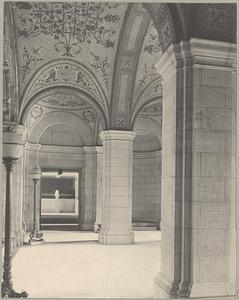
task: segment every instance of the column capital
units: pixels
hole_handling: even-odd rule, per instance
[[[193,64],[199,64],[211,66],[217,66],[229,68],[232,68],[235,61],[237,52],[235,44],[223,42],[207,40],[199,39],[192,38],[189,42],[191,55],[193,59]],[[182,41],[182,45],[184,44]]]
[[[13,171],[14,164],[16,160],[10,157],[5,157],[4,159],[3,157],[3,162],[5,166],[7,172],[9,172]]]
[[[101,137],[102,141],[113,140],[130,141],[133,141],[136,135],[136,133],[132,131],[128,131],[112,130],[108,130],[106,131],[102,131],[100,134],[100,139]]]
[[[181,41],[179,44],[172,44],[164,53],[159,60],[155,65],[158,71],[162,76],[163,78],[168,77],[173,73],[182,68],[188,65],[204,65],[213,67],[234,68],[236,57],[237,52],[235,44],[230,43],[207,40],[193,38],[188,42]]]
[[[24,145],[24,135],[22,131],[21,130],[20,131],[18,126],[14,127],[8,126],[10,127],[5,127],[3,131],[3,158],[6,158],[15,160],[20,158],[22,154],[22,152]]]

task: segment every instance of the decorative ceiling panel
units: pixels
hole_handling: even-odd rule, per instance
[[[73,58],[85,65],[94,72],[100,82],[106,93],[110,98],[110,90],[114,61],[119,35],[127,5],[122,3],[75,2],[12,2],[12,8],[14,12],[14,17],[16,25],[16,33],[18,45],[18,55],[21,73],[21,89],[23,89],[37,68],[49,61],[56,58],[65,57]]]
[[[138,107],[138,103],[141,103],[141,105],[151,98],[154,98],[158,96],[162,96],[162,81],[155,67],[155,63],[157,63],[162,54],[162,50],[160,41],[158,33],[152,21],[151,21],[149,25],[147,33],[145,36],[143,44],[139,58],[139,62],[135,79],[133,102],[134,107]]]
[[[51,93],[48,95],[42,96],[36,104],[34,104],[29,113],[25,122],[29,131],[43,118],[44,118],[48,115],[54,114],[59,112],[63,112],[70,116],[70,114],[82,120],[91,130],[94,136],[96,130],[99,117],[95,109],[87,102],[75,95],[70,93],[66,90],[62,89],[55,93]]]

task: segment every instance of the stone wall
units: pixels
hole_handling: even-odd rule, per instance
[[[95,209],[96,205],[95,202],[94,181],[95,183],[96,170],[95,166],[96,160],[94,159],[95,147],[90,147],[87,149],[81,147],[45,146],[47,145],[29,144],[27,150],[27,160],[25,168],[25,176],[26,180],[25,185],[25,197],[24,220],[26,224],[26,230],[29,231],[32,225],[33,219],[33,183],[29,173],[36,163],[38,165],[43,169],[63,169],[79,171],[79,196],[80,208],[79,223],[81,228],[85,230],[93,230],[95,221],[95,216],[96,214]],[[40,216],[40,183],[37,186],[37,206],[38,216]]]
[[[154,223],[154,225],[158,227],[160,226],[161,212],[160,206],[161,206],[161,151],[156,151],[154,152],[138,153],[134,153],[133,160],[133,223],[136,223],[138,225],[141,223]]]

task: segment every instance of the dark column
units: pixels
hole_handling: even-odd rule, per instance
[[[12,191],[12,175],[13,165],[15,160],[11,158],[5,158],[4,161],[3,160],[6,170],[6,192],[5,215],[5,231],[4,254],[3,274],[2,291],[2,297],[17,298],[27,297],[28,295],[25,291],[18,293],[14,291],[13,286],[12,278],[11,263],[12,258],[11,257],[11,213]]]
[[[36,208],[37,210],[36,203],[36,187],[39,180],[39,178],[33,178],[34,188],[34,207],[33,224],[33,228],[29,236],[29,242],[27,243],[31,244],[31,241],[43,241],[43,233],[40,233],[39,230],[39,225],[37,215],[37,213]]]

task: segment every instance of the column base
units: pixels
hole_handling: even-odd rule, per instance
[[[179,286],[179,282],[174,282],[170,281],[164,277],[160,272],[154,279],[153,295],[155,299],[156,298],[168,299],[176,297],[178,288]]]
[[[1,287],[1,297],[4,298],[26,298],[28,297],[28,293],[25,291],[23,291],[19,293],[14,290],[11,285],[8,284],[3,281]]]
[[[193,283],[192,286],[190,296],[190,298],[207,297],[215,297],[219,296],[222,297],[231,296],[235,296],[236,291],[235,290],[235,286],[233,286],[233,284],[229,282],[217,282],[215,283]]]
[[[154,295],[153,293],[154,298],[168,299],[171,298],[190,298],[213,297],[230,297],[235,296],[235,288],[232,283],[227,282],[205,283],[192,283],[191,288],[190,295],[183,293],[182,288],[183,287],[179,288],[179,283],[170,281],[163,277],[163,276],[160,272],[154,279]]]
[[[109,233],[99,232],[99,239],[98,239],[100,244],[117,245],[122,245],[133,244],[134,242],[134,234],[133,232],[125,233],[126,234]]]

